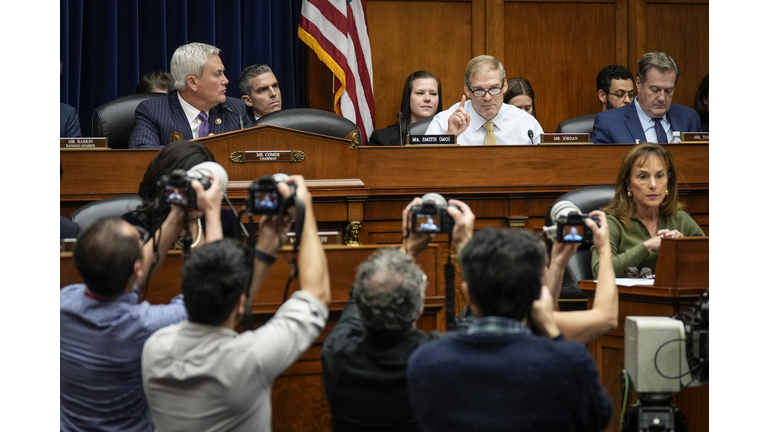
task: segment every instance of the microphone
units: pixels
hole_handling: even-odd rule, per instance
[[[222,103],[221,106],[224,110],[229,112],[238,116],[240,125],[240,129],[243,129],[244,127],[243,121],[241,116],[237,113],[234,112],[226,103]]]
[[[402,122],[403,118],[403,115],[402,111],[398,111],[397,114],[398,118],[399,132],[399,144],[400,146],[404,146],[404,141],[403,126]]]
[[[528,136],[531,141],[531,144],[535,144],[534,143],[533,139],[534,135],[532,130],[528,130]]]

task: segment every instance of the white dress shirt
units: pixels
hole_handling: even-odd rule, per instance
[[[518,108],[508,104],[503,103],[497,115],[491,120],[494,124],[494,133],[497,144],[513,144],[532,145],[531,140],[528,135],[529,130],[533,132],[533,144],[539,144],[540,136],[543,131],[539,123],[533,116]],[[486,130],[483,126],[487,120],[474,110],[471,101],[467,100],[465,104],[465,110],[470,114],[470,124],[466,130],[457,137],[457,145],[485,145]],[[425,134],[430,135],[442,135],[448,130],[448,119],[458,108],[460,103],[456,103],[451,107],[435,115]]]
[[[200,110],[194,107],[184,100],[181,95],[177,93],[182,108],[186,116],[191,128],[194,140],[195,139],[199,138],[199,129],[202,123],[202,119],[199,116]],[[208,117],[209,114],[209,110],[205,112]],[[210,129],[210,118],[209,120],[209,131]]]
[[[636,97],[633,103],[637,111],[638,118],[643,128],[646,139],[647,142],[654,143],[659,143],[655,128],[655,123],[652,117],[649,116],[641,107]],[[672,143],[672,133],[671,124],[666,113],[662,118],[661,124],[667,136],[667,142]]]

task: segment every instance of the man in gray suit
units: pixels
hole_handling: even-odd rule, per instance
[[[246,113],[244,101],[226,96],[226,86],[229,82],[224,74],[224,66],[219,56],[220,50],[213,46],[201,43],[191,43],[177,48],[171,60],[170,72],[173,77],[175,90],[169,92],[167,96],[147,100],[138,105],[135,114],[135,125],[129,141],[129,148],[151,148],[162,147],[175,140],[189,140],[253,126]]]

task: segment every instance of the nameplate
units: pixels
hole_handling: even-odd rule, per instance
[[[542,133],[540,136],[540,144],[559,144],[582,143],[590,143],[590,133]]]
[[[305,155],[303,151],[297,150],[276,150],[272,151],[235,151],[230,154],[230,160],[235,163],[266,162],[286,162],[295,163],[304,161]]]
[[[72,252],[75,244],[77,240],[76,238],[64,238],[66,239],[61,239],[60,248],[60,252]]]
[[[437,145],[456,144],[456,135],[408,135],[407,138],[407,143],[410,145]]]
[[[338,245],[342,244],[342,239],[341,235],[339,231],[319,231],[318,233],[320,240],[321,244],[326,245]],[[295,242],[295,232],[288,232],[288,241],[292,246]]]
[[[75,149],[109,148],[108,145],[108,139],[105,137],[85,137],[81,138],[60,138],[60,148]]]
[[[685,143],[705,142],[709,142],[709,132],[681,132],[681,141]]]

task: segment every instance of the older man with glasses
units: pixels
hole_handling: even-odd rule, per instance
[[[651,52],[644,55],[638,62],[636,79],[637,96],[632,102],[620,108],[601,112],[595,117],[593,143],[636,143],[647,142],[664,144],[672,141],[672,131],[687,132],[697,132],[701,130],[701,124],[697,113],[693,109],[672,103],[673,96],[680,73],[677,62],[668,54],[661,52]]]
[[[515,107],[503,103],[503,96],[507,89],[506,74],[503,66],[494,56],[482,55],[471,59],[465,70],[464,89],[465,94],[459,103],[435,115],[426,132],[427,135],[456,135],[456,144],[465,145],[528,144],[538,144],[543,131],[539,123],[534,117]]]

